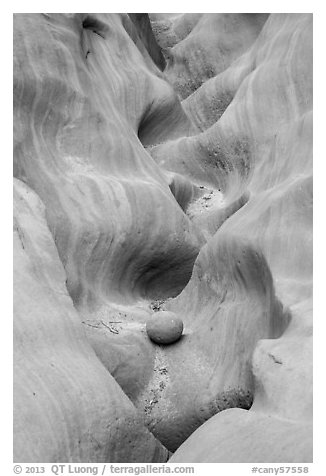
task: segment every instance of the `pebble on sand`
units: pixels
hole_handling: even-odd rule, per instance
[[[180,339],[183,331],[183,322],[175,313],[167,311],[158,311],[151,317],[147,320],[146,325],[146,330],[149,337],[152,341],[158,344],[170,344],[175,342]]]

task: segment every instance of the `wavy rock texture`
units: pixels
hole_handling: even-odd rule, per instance
[[[222,72],[254,42],[269,14],[222,14],[182,14],[170,23],[155,21],[157,35],[163,47],[172,46],[165,53],[168,57],[168,62],[166,70],[166,76],[182,98],[188,96],[209,78],[213,77]],[[167,44],[165,38],[176,37]]]
[[[65,273],[44,216],[44,207],[37,195],[26,185],[18,180],[14,182],[14,241],[15,257],[14,261],[15,287],[14,358],[14,430],[19,437],[15,441],[14,461],[31,462],[41,461],[46,462],[75,461],[82,462],[111,460],[116,462],[126,459],[136,462],[166,460],[167,452],[144,427],[140,418],[132,404],[115,381],[98,360],[81,327],[79,318],[65,287]]]
[[[312,287],[312,262],[311,249],[312,227],[312,37],[312,15],[271,15],[253,47],[227,70],[206,83],[186,100],[187,106],[196,110],[196,104],[215,102],[215,91],[234,90],[234,97],[219,120],[211,126],[212,113],[195,116],[204,132],[192,138],[167,144],[157,149],[153,155],[172,170],[202,178],[202,183],[212,182],[209,169],[214,165],[221,170],[212,177],[223,192],[225,203],[235,204],[246,194],[249,200],[219,228],[221,211],[211,205],[197,221],[204,226],[206,216],[208,241],[199,254],[190,283],[170,307],[175,311],[184,312],[195,329],[202,315],[202,326],[210,315],[220,324],[223,315],[220,309],[207,313],[207,287],[220,292],[224,288],[226,297],[231,294],[231,301],[236,302],[243,296],[239,311],[242,321],[247,323],[253,314],[246,302],[252,292],[262,294],[257,283],[250,289],[246,275],[251,266],[257,271],[262,288],[266,288],[254,258],[258,250],[263,253],[273,277],[275,292],[291,322],[281,338],[274,340],[261,340],[255,350],[251,369],[254,376],[254,403],[250,411],[250,420],[246,412],[235,411],[218,415],[196,433],[176,453],[170,461],[248,462],[253,461],[311,461],[312,381],[311,311]],[[230,263],[239,256],[236,268],[231,272],[230,285],[224,286],[225,277],[230,271]],[[248,262],[243,262],[238,249],[245,242]],[[217,303],[228,306],[222,293]],[[186,156],[191,158],[185,165],[180,158]],[[271,310],[271,323],[278,314]],[[230,449],[230,437],[236,450]],[[273,450],[268,452],[267,445],[273,445]],[[280,438],[282,445],[274,444]],[[224,152],[231,149],[232,155]],[[230,339],[221,339],[227,344]],[[270,435],[266,429],[267,420]],[[240,291],[235,291],[237,283]]]
[[[311,362],[312,112],[312,16],[307,14],[188,14],[180,15],[142,14],[16,14],[14,24],[14,160],[14,172],[17,179],[17,261],[16,339],[26,341],[16,354],[15,427],[15,459],[27,461],[167,461],[167,450],[176,451],[170,461],[260,462],[311,461]],[[172,310],[186,324],[182,340],[169,346],[158,346],[148,339],[144,322],[158,309]],[[23,392],[21,385],[31,374],[35,376]],[[22,249],[25,234],[33,248]],[[26,433],[34,435],[26,445]]]
[[[282,461],[289,463],[311,463],[311,451],[312,427],[304,422],[300,422],[283,419],[264,414],[256,414],[251,411],[247,412],[239,409],[229,409],[213,417],[205,423],[184,443],[170,460],[171,463],[180,462],[233,463],[237,462],[248,463],[278,463]]]

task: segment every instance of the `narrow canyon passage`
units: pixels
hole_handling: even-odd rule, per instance
[[[134,462],[166,462],[192,462],[311,461],[311,454],[312,144],[312,15],[306,14],[14,14],[14,55],[15,321],[15,390],[14,395],[15,461]],[[146,331],[146,322],[169,313],[183,322],[183,334],[177,342],[167,345],[153,343]]]

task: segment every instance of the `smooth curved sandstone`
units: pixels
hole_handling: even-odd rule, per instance
[[[64,461],[81,462],[117,462],[126,460],[135,462],[152,461],[165,461],[168,453],[143,425],[142,419],[114,379],[104,368],[97,358],[80,325],[80,320],[65,286],[65,273],[45,219],[44,206],[34,192],[17,179],[14,184],[14,288],[15,292],[14,349],[14,431],[15,437],[14,462],[60,462]]]
[[[210,146],[221,161],[219,138],[246,137],[247,152],[240,149],[235,161],[230,163],[230,154],[222,170],[225,178],[220,186],[226,200],[229,193],[234,201],[235,184],[245,183],[250,197],[245,205],[229,218],[201,251],[196,262],[191,282],[170,307],[173,311],[205,307],[207,294],[198,284],[198,273],[210,268],[209,263],[217,262],[219,270],[223,269],[221,259],[216,259],[216,254],[221,247],[230,249],[229,256],[234,256],[233,243],[247,242],[253,250],[262,250],[273,276],[276,294],[283,304],[290,324],[280,339],[260,341],[254,352],[252,365],[255,387],[254,403],[249,413],[251,420],[244,413],[242,418],[246,423],[239,437],[234,437],[238,427],[239,415],[230,413],[228,424],[224,423],[224,412],[214,418],[207,434],[207,444],[202,443],[204,433],[194,433],[189,441],[180,447],[171,461],[224,461],[253,462],[312,461],[311,435],[312,409],[312,315],[311,308],[312,288],[311,247],[312,225],[312,160],[311,29],[312,15],[271,15],[251,52],[230,68],[234,71],[250,58],[255,60],[256,68],[241,84],[233,100],[219,121],[199,136],[188,140],[189,147],[198,147],[197,137],[201,143],[199,150],[204,152],[200,155],[188,151],[188,156],[196,159],[197,163],[206,164],[207,151]],[[227,442],[228,434],[233,438],[235,450],[222,444],[216,435],[223,435]],[[264,415],[271,415],[271,433],[266,433],[263,422]],[[240,159],[249,158],[247,173],[241,166]],[[168,168],[182,173],[177,160],[172,167],[163,161]],[[173,163],[172,144],[167,144],[169,160]],[[179,149],[177,157],[184,155],[180,149],[186,142],[173,144]],[[276,446],[279,438],[284,442],[284,448]],[[255,102],[249,102],[252,91],[255,91]],[[236,169],[234,180],[228,170]],[[189,160],[189,171],[196,162]],[[237,186],[239,195],[244,188]],[[305,442],[303,451],[301,445],[301,440]],[[206,87],[202,94],[210,92]],[[272,446],[277,451],[267,450]],[[241,117],[250,119],[242,122]],[[216,277],[215,271],[209,276]],[[291,36],[295,41],[289,43]]]
[[[15,329],[15,459],[24,461],[163,462],[174,451],[171,462],[311,462],[312,380],[312,14],[152,14],[133,17],[126,14],[15,14],[14,21],[14,174],[16,178]],[[148,318],[171,311],[184,325],[182,339],[164,347],[149,340],[145,329]]]
[[[225,70],[234,61],[246,51],[256,39],[268,17],[267,13],[257,14],[217,13],[201,14],[200,19],[195,17],[193,22],[189,22],[189,17],[176,18],[178,32],[182,23],[186,24],[186,32],[190,26],[191,30],[185,37],[169,50],[166,76],[182,99],[186,98],[203,84],[208,79],[215,76]]]
[[[169,53],[169,49],[187,37],[204,14],[200,13],[168,14],[161,14],[153,13],[149,15],[151,22],[152,29],[156,38],[164,53],[167,57]]]
[[[129,299],[135,295],[153,296],[177,294],[190,277],[193,262],[199,250],[199,241],[190,222],[175,203],[163,174],[148,156],[137,136],[139,128],[143,128],[147,118],[158,110],[164,125],[166,115],[174,135],[177,128],[170,111],[183,111],[168,84],[147,69],[140,53],[124,29],[119,15],[106,16],[108,41],[88,29],[83,28],[80,16],[53,15],[50,21],[42,15],[15,15],[15,150],[14,172],[16,176],[32,187],[45,203],[48,222],[67,274],[67,287],[75,303],[88,302],[91,307],[109,297],[114,300]],[[123,56],[118,54],[122,46],[125,50]],[[81,40],[88,44],[81,48]],[[162,128],[165,136],[168,128]]]
[[[285,463],[310,463],[312,459],[312,425],[310,424],[283,419],[264,414],[257,414],[251,411],[247,412],[239,409],[229,409],[213,417],[196,431],[179,449],[170,459],[170,463]]]

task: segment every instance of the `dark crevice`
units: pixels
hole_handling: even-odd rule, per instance
[[[139,37],[144,45],[148,53],[158,68],[162,71],[166,68],[166,62],[163,54],[161,48],[157,42],[152,30],[151,23],[149,17],[147,13],[128,13],[129,17],[136,29]]]
[[[82,28],[87,30],[91,30],[91,31],[99,36],[104,39],[106,38],[106,33],[107,33],[109,29],[107,25],[105,23],[90,15],[87,15],[85,19],[83,20],[82,24]]]

